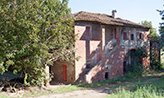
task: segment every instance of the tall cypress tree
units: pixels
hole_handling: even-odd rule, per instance
[[[159,29],[160,33],[160,39],[159,44],[160,42],[159,47],[159,48],[163,48],[164,46],[164,22],[162,22],[161,24],[160,22],[160,31]],[[164,21],[164,10],[157,10],[162,17],[162,19],[161,17],[162,21]]]

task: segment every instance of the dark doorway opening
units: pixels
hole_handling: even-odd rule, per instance
[[[105,72],[105,79],[108,79],[108,72]]]
[[[126,61],[124,61],[123,64],[123,73],[126,73]]]

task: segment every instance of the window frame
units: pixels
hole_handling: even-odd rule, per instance
[[[87,27],[90,27],[90,36],[88,38],[85,34],[85,39],[90,40],[92,39],[92,26],[90,25],[85,25],[85,31]]]

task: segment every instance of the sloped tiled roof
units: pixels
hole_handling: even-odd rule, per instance
[[[100,23],[109,25],[124,26],[137,27],[144,28],[151,28],[147,26],[146,26],[136,23],[126,20],[119,18],[114,18],[111,16],[106,14],[94,13],[87,12],[83,11],[79,12],[71,15],[74,17],[75,21],[93,21],[100,22]]]

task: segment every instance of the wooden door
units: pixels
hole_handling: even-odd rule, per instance
[[[63,65],[63,80],[66,81],[67,81],[67,66],[65,65]]]

